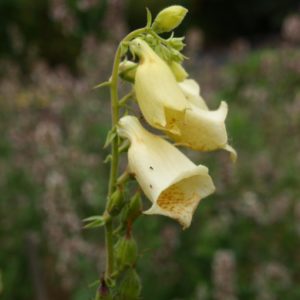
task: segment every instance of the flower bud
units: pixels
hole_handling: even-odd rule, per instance
[[[118,188],[112,195],[110,200],[109,203],[108,211],[110,215],[115,216],[119,214],[125,203],[123,198],[123,194],[121,190]]]
[[[152,29],[158,33],[168,32],[173,30],[174,29],[178,26],[179,26],[188,11],[187,9],[179,5],[174,5],[166,8],[159,12],[154,21],[152,27]]]
[[[188,77],[188,73],[185,70],[182,65],[176,62],[172,61],[169,65],[173,73],[174,74],[177,81],[180,82],[184,80]]]
[[[118,296],[120,297],[118,299],[134,300],[139,299],[141,291],[141,282],[139,277],[135,270],[133,268],[129,268],[124,275],[124,276],[120,284]]]
[[[118,266],[121,269],[126,266],[133,266],[135,263],[137,259],[137,245],[135,241],[132,237],[121,237],[118,241],[115,246],[115,255]]]
[[[134,81],[137,65],[136,63],[127,60],[122,62],[121,62],[119,66],[119,75],[122,79],[133,83]]]

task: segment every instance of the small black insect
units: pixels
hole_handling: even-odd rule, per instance
[[[152,166],[148,167],[152,170],[154,169]]]
[[[152,188],[152,185],[150,183],[150,188]]]

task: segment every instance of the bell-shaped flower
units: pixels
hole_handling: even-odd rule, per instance
[[[200,89],[196,82],[190,79],[184,80],[178,83],[173,73],[170,68],[150,47],[146,42],[140,39],[135,39],[131,44],[131,51],[140,57],[140,61],[136,71],[135,80],[134,84],[137,100],[143,115],[148,123],[154,127],[164,131],[178,143],[196,150],[206,151],[210,151],[218,149],[226,149],[232,154],[232,158],[236,159],[236,154],[233,148],[228,145],[228,139],[225,125],[225,121],[228,109],[227,105],[224,101],[216,111],[209,110],[205,102],[199,94]]]
[[[214,185],[206,167],[201,165],[197,166],[183,154],[174,146],[162,138],[151,133],[142,127],[137,118],[132,116],[126,116],[120,119],[118,127],[118,131],[120,135],[129,139],[131,143],[128,152],[128,166],[129,170],[135,177],[147,197],[152,203],[152,207],[143,213],[148,214],[157,214],[164,215],[177,220],[185,228],[189,227],[192,220],[193,214],[200,200],[214,192]]]

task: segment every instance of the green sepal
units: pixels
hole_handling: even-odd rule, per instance
[[[184,39],[184,37],[176,38],[170,37],[167,41],[169,46],[172,48],[173,48],[178,51],[180,51],[184,48],[185,44],[183,41]]]
[[[150,10],[146,7],[147,17],[147,22],[146,26],[147,28],[151,28],[152,22],[152,15]]]
[[[117,188],[111,196],[111,200],[110,198],[109,203],[108,211],[110,215],[115,216],[119,214],[123,207],[125,203],[123,193],[121,189],[119,188]]]
[[[129,47],[129,43],[127,42],[122,42],[120,46],[121,57],[125,56],[127,54]]]
[[[120,154],[126,152],[127,152],[130,145],[130,144],[129,140],[125,139],[127,140],[124,140],[120,146],[119,145],[118,151]]]
[[[107,81],[100,83],[97,85],[93,87],[93,89],[102,88],[103,87],[110,86],[111,82],[110,81]]]
[[[136,271],[132,268],[128,268],[125,272],[121,281],[119,287],[117,291],[117,295],[116,299],[125,300],[136,300],[140,299],[140,295],[142,287],[140,278],[139,277]]]
[[[131,83],[133,83],[135,79],[135,76],[138,64],[128,60],[125,60],[121,62],[119,66],[119,75],[122,79]]]
[[[111,294],[111,290],[108,285],[107,281],[109,280],[102,278],[101,279],[100,285],[97,291],[97,293],[96,300],[112,300],[114,299]]]
[[[122,236],[117,242],[114,247],[115,253],[116,262],[119,270],[121,270],[125,267],[129,266],[133,266],[136,263],[138,250],[137,249],[137,245],[135,241],[132,237]]]
[[[107,148],[112,142],[116,137],[117,136],[117,132],[116,127],[114,127],[108,132],[105,143],[103,147],[103,148]]]
[[[103,162],[106,163],[110,162],[112,159],[112,155],[110,154],[108,154],[104,160]]]
[[[93,216],[83,219],[82,221],[87,224],[84,225],[84,228],[94,228],[101,227],[105,225],[107,220],[107,216],[103,216],[99,215],[100,216]]]
[[[131,224],[141,215],[142,211],[142,205],[141,196],[140,192],[137,192],[130,200],[128,204],[125,209],[122,210],[121,219],[122,222],[126,224],[130,223]]]

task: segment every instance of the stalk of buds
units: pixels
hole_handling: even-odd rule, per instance
[[[225,121],[228,110],[227,102],[222,102],[217,110],[210,110],[201,95],[199,85],[192,79],[182,65],[185,58],[181,51],[184,47],[184,37],[174,37],[173,33],[166,40],[158,34],[172,31],[181,23],[188,11],[183,6],[173,5],[162,10],[152,23],[151,13],[147,10],[147,23],[145,27],[129,33],[120,43],[116,53],[111,77],[108,81],[98,85],[97,87],[109,86],[111,94],[112,127],[107,136],[105,147],[111,145],[111,152],[105,161],[110,163],[110,174],[106,209],[102,215],[86,218],[86,228],[105,226],[106,244],[106,269],[95,299],[115,299],[134,300],[140,298],[141,282],[135,268],[138,257],[138,248],[132,233],[133,224],[142,213],[150,215],[158,214],[177,220],[185,229],[190,226],[194,212],[201,200],[214,192],[215,188],[207,167],[200,165],[196,165],[171,143],[145,129],[135,116],[127,115],[128,100],[134,98],[137,102],[144,118],[149,125],[163,132],[178,144],[200,151],[208,151],[223,149],[228,150],[233,161],[237,158],[236,152],[228,143]],[[135,179],[146,197],[151,201],[152,206],[143,212],[140,191],[130,194],[127,183],[131,178]],[[132,91],[120,98],[118,94],[118,82],[120,78],[132,85]],[[128,152],[128,166],[124,173],[119,176],[119,155]],[[129,52],[131,57],[138,58],[138,62],[128,60]]]

